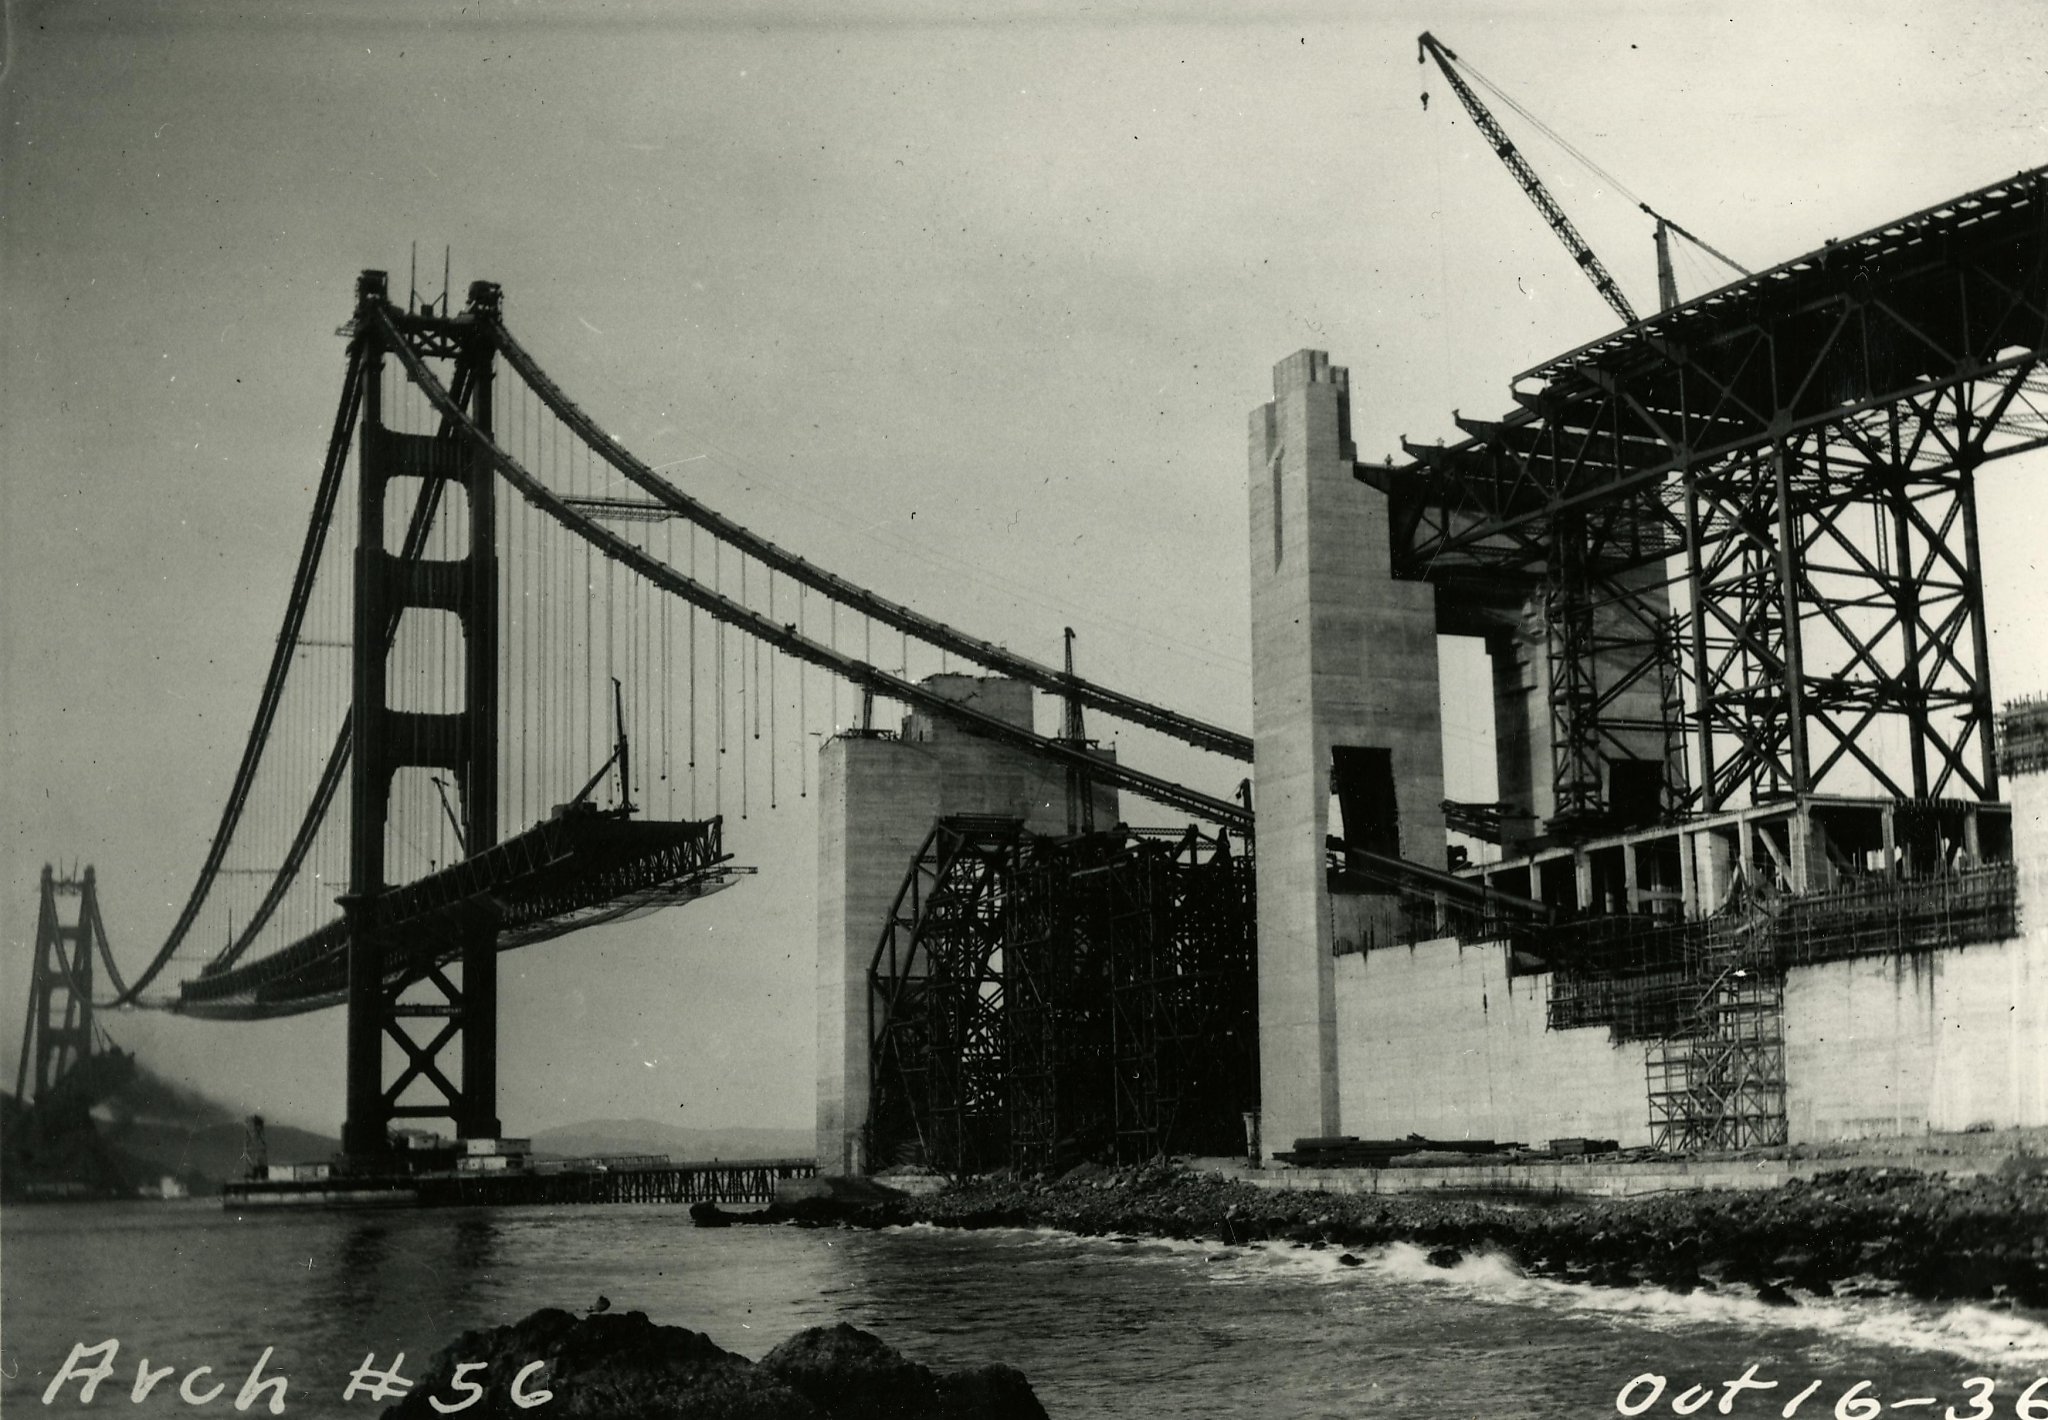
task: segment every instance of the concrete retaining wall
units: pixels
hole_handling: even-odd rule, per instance
[[[2048,940],[2036,932],[2020,939],[1922,955],[1842,962],[1792,971],[1786,985],[1786,1059],[1790,1137],[1797,1142],[2048,1124]]]
[[[1503,946],[1443,940],[1336,959],[1341,1132],[1362,1137],[1476,1138],[1541,1143],[1556,1137],[1614,1138],[1624,1145],[1649,1142],[1645,1046],[1639,1042],[1614,1045],[1605,1029],[1547,1030],[1549,975],[1509,979]],[[1787,980],[1784,1017],[1789,1138],[1794,1144],[2048,1125],[2048,932],[1921,955],[1856,960],[1794,970]],[[1272,1138],[1267,1147],[1285,1149],[1290,1141]]]
[[[1435,1139],[1488,1139],[1539,1144],[1558,1137],[1612,1138],[1627,1146],[1649,1142],[1644,1046],[1614,1047],[1605,1028],[1554,1032],[1547,1029],[1549,975],[1508,978],[1506,947],[1496,943],[1468,944],[1450,938],[1341,957],[1336,962],[1339,1090],[1343,1133],[1365,1138],[1400,1138],[1412,1133]],[[1268,1138],[1267,1149],[1286,1149],[1292,1140]]]

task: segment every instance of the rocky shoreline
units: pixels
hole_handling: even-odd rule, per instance
[[[1273,1241],[1351,1252],[1402,1242],[1425,1247],[1433,1263],[1452,1267],[1469,1251],[1500,1253],[1529,1275],[1604,1286],[1656,1285],[1677,1292],[1735,1287],[1776,1305],[1796,1305],[1800,1297],[1894,1295],[2048,1308],[2048,1173],[2029,1159],[1995,1173],[1963,1178],[1892,1167],[1851,1168],[1756,1191],[1708,1191],[1608,1200],[1540,1201],[1279,1191],[1161,1164],[1115,1170],[1086,1165],[1057,1180],[975,1178],[926,1196],[865,1199],[812,1198],[747,1216],[700,1204],[692,1212],[700,1226],[747,1222],[880,1227],[925,1223],[952,1228],[1049,1227],[1084,1235],[1200,1239],[1230,1247]]]

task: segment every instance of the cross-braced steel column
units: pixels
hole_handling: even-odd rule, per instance
[[[1967,435],[1967,392],[1902,400],[1872,414],[1803,432],[1692,482],[1687,517],[1700,521],[1709,546],[1697,554],[1692,676],[1701,731],[1705,808],[1809,792],[1861,778],[1861,790],[1907,798],[1996,796],[1990,740],[1990,691]]]
[[[1684,697],[1662,696],[1664,724],[1687,724],[1698,776],[1678,806],[1711,810],[1807,792],[1988,801],[1998,794],[1975,492],[1976,471],[1993,460],[2048,446],[2048,169],[2034,169],[1826,247],[1566,353],[1517,377],[1513,409],[1500,420],[1457,419],[1469,437],[1451,446],[1404,443],[1409,463],[1357,467],[1357,477],[1386,496],[1396,578],[1428,581],[1451,593],[1439,607],[1511,587],[1564,586],[1574,557],[1596,579],[1683,582],[1689,605],[1680,635],[1662,637],[1664,666],[1684,669]],[[1606,677],[1554,664],[1542,685],[1560,689],[1551,717],[1521,716],[1554,738],[1560,816],[1590,797],[1588,707],[1600,704]],[[1567,597],[1543,645],[1550,656],[1584,657],[1584,618]]]

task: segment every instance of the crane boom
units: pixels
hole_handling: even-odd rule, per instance
[[[1426,31],[1418,38],[1418,63],[1433,57],[1470,117],[1603,298],[1627,325],[1639,320],[1615,280],[1582,237],[1506,133],[1455,68],[1456,55]]]

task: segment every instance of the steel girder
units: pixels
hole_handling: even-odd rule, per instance
[[[1903,796],[1996,795],[1982,584],[1975,525],[1975,471],[1987,462],[2048,444],[2048,169],[2035,169],[1810,254],[1633,325],[1517,377],[1516,409],[1499,421],[1458,420],[1469,437],[1450,447],[1407,446],[1408,462],[1358,470],[1389,497],[1396,575],[1434,581],[1454,599],[1517,586],[1545,595],[1551,652],[1567,661],[1552,674],[1559,806],[1583,804],[1588,749],[1608,733],[1599,708],[1615,677],[1592,675],[1583,604],[1618,605],[1645,628],[1632,663],[1643,676],[1667,665],[1683,676],[1697,776],[1684,801],[1702,810],[1775,793],[1870,788]],[[1643,613],[1655,606],[1624,584],[1646,568],[1687,589],[1685,613],[1653,633]],[[1905,751],[1887,758],[1874,749],[1882,725],[1898,725]]]

